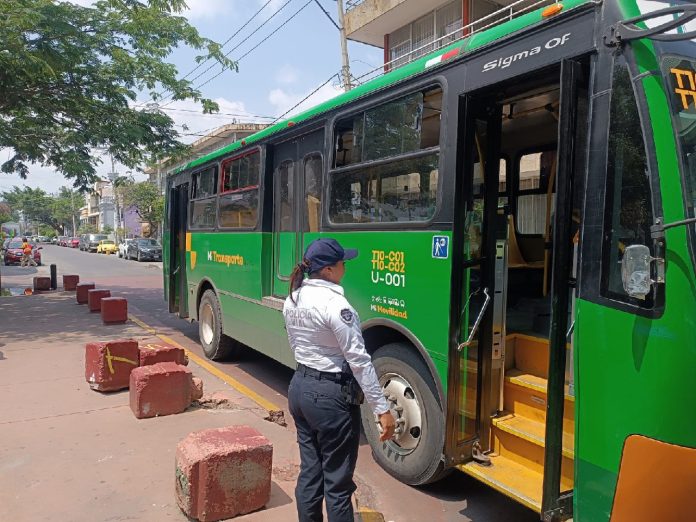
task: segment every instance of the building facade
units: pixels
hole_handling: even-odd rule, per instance
[[[383,48],[385,69],[395,68],[446,45],[463,36],[500,22],[513,14],[544,4],[543,0],[522,1],[518,0],[348,0],[346,5],[345,24],[347,38],[356,41]]]
[[[84,227],[88,226],[93,228],[100,232],[107,230],[114,230],[117,226],[115,208],[115,203],[113,187],[110,181],[100,180],[95,183],[93,190],[85,195],[85,204],[80,210],[80,225]]]

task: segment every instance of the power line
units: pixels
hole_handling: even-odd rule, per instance
[[[223,48],[233,39],[250,23],[270,4],[272,0],[268,0],[265,4],[254,13],[251,17],[220,46],[221,50]],[[193,73],[200,68],[207,62],[211,59],[211,57],[207,57],[200,63],[182,77],[182,80],[187,78]],[[159,97],[172,90],[165,88],[161,92],[157,93],[154,97],[151,97],[151,101],[154,101],[156,96]]]
[[[339,77],[339,73],[335,73],[301,100],[292,107],[282,114],[275,119],[272,123],[275,123],[281,119],[300,105],[317,92],[335,78]]]
[[[170,107],[161,107],[161,110],[168,111],[186,112],[191,113],[195,113],[202,117],[245,117],[252,118],[271,119],[271,120],[275,119],[275,116],[268,116],[251,114],[239,113],[222,113],[218,112],[214,113],[202,113],[198,110],[180,108]]]
[[[326,16],[339,31],[341,30],[340,26],[336,23],[326,9],[320,4],[318,0],[314,0],[315,2],[324,13]]]
[[[242,45],[247,42],[250,38],[267,24],[287,6],[294,0],[287,0],[284,4],[251,33],[248,35],[234,47],[227,52],[224,56],[227,57]],[[193,78],[190,83],[192,83],[204,75],[211,70],[215,68],[218,64],[214,63]],[[203,83],[194,87],[194,89],[199,89],[217,77],[225,71],[227,67],[223,65],[221,71]],[[167,98],[171,98],[170,94],[161,101],[165,101]],[[300,9],[301,11],[307,4]],[[286,24],[282,24],[281,27]],[[295,16],[294,14],[291,19]]]

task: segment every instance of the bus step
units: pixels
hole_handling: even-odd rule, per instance
[[[538,512],[541,512],[542,486],[542,474],[534,471],[506,457],[490,453],[491,466],[483,466],[473,461],[456,467],[462,471],[486,484],[505,495]]]

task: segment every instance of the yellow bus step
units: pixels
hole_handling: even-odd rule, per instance
[[[521,438],[541,447],[545,447],[545,425],[520,415],[508,412],[504,412],[499,416],[492,419],[493,425],[500,430]],[[574,435],[569,433],[563,432],[563,455],[568,458],[574,459]]]
[[[542,475],[529,469],[524,466],[502,456],[496,455],[491,455],[491,466],[482,466],[472,461],[458,466],[459,469],[509,497],[538,512],[541,512],[542,486]]]

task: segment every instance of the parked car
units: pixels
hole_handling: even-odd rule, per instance
[[[97,253],[107,254],[112,254],[117,252],[118,248],[113,240],[105,239],[107,240],[100,240],[97,249]]]
[[[72,237],[66,240],[66,245],[72,248],[79,248],[79,243],[80,241],[78,237]]]
[[[67,246],[66,241],[68,238],[65,236],[58,236],[57,242],[58,246]]]
[[[119,258],[125,258],[128,245],[134,241],[135,240],[131,238],[127,238],[120,242],[118,246],[118,251],[117,253]]]
[[[58,242],[58,238],[59,237],[55,236],[51,238],[50,242],[54,244],[57,244]]]
[[[80,250],[90,252],[96,252],[99,244],[99,241],[108,239],[108,236],[104,234],[85,234],[80,237],[80,242],[79,246]]]
[[[23,241],[20,239],[13,238],[8,244],[3,257],[5,265],[20,264],[23,255],[22,248]],[[35,262],[39,265],[41,265],[41,255],[40,251],[41,247],[38,247],[34,244],[30,243],[32,247],[32,254]]]
[[[162,257],[162,248],[160,243],[156,239],[142,238],[135,238],[128,246],[126,252],[126,259],[136,259],[139,261],[148,260],[161,261]]]

